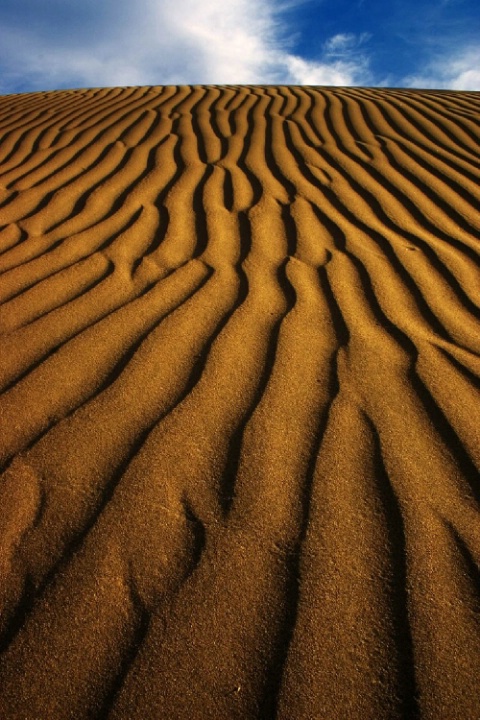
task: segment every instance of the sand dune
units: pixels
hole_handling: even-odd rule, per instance
[[[480,715],[480,182],[480,94],[463,92],[272,87],[194,86],[61,91],[0,97],[0,717],[6,720],[276,719],[287,720],[479,719]]]

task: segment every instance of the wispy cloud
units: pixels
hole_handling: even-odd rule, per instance
[[[409,87],[431,89],[480,90],[480,47],[471,47],[456,52],[432,59],[426,66],[423,72],[404,78],[404,86]]]
[[[305,60],[300,57],[289,55],[284,58],[286,70],[283,82],[292,84],[311,85],[327,85],[342,86],[369,85],[372,77],[369,70],[368,61],[366,57],[358,61],[344,60],[317,62]]]
[[[370,39],[371,34],[366,32],[360,34],[346,33],[339,33],[327,39],[324,44],[324,52],[327,57],[339,57],[350,56],[358,51],[362,45]]]

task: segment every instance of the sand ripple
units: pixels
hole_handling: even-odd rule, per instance
[[[480,717],[480,312],[480,98],[479,93],[294,87],[186,86],[63,91],[0,97],[0,716],[6,720],[274,719],[294,720],[473,719]]]

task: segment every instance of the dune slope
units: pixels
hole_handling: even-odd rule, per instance
[[[0,97],[0,716],[6,720],[274,719],[295,720],[471,719],[480,717],[480,183],[480,94],[463,92],[278,87],[194,86],[62,91]]]

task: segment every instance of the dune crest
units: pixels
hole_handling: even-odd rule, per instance
[[[0,717],[9,720],[202,718],[305,720],[413,718],[448,720],[480,717],[480,185],[480,94],[471,92],[255,86],[184,86],[75,90],[1,97],[0,105]]]

